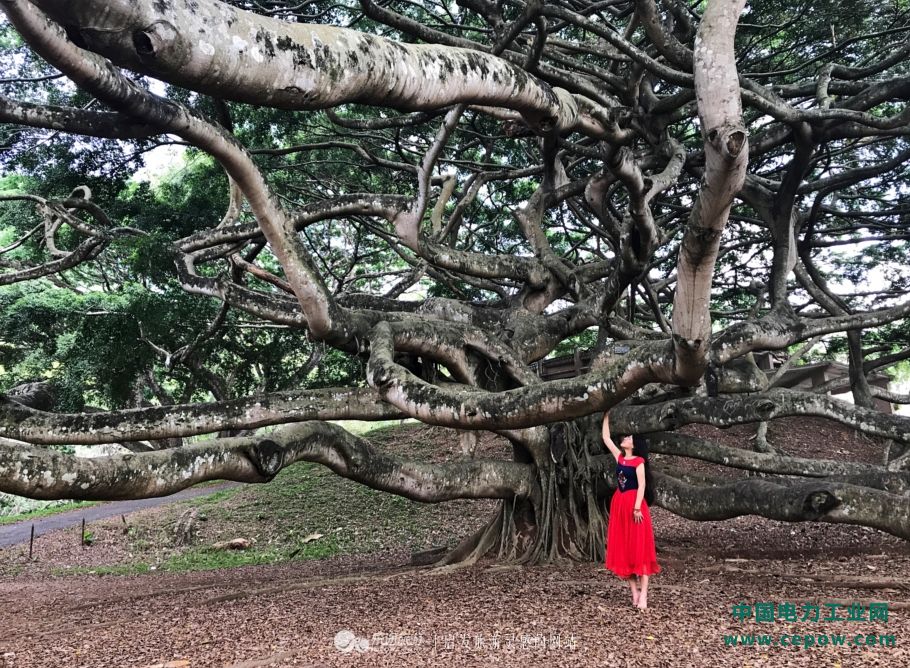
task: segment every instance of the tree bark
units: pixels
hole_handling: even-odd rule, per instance
[[[705,167],[704,180],[691,214],[680,250],[677,269],[678,285],[674,298],[672,324],[676,355],[675,375],[682,384],[695,385],[704,374],[711,336],[709,305],[713,273],[721,238],[734,197],[744,182],[748,157],[748,136],[743,123],[733,39],[745,0],[709,0],[697,32],[694,56],[695,91],[705,150]]]

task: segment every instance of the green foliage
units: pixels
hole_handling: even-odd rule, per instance
[[[548,357],[558,357],[564,355],[574,354],[575,350],[590,350],[595,347],[597,339],[597,328],[590,328],[574,336],[565,339],[559,343]]]
[[[152,402],[207,400],[289,388],[363,384],[363,358],[315,346],[299,331],[273,326],[232,308],[215,333],[208,330],[221,311],[217,299],[190,294],[178,283],[173,243],[184,236],[217,226],[229,202],[226,173],[210,156],[189,147],[153,182],[137,176],[154,145],[173,143],[171,138],[117,141],[0,125],[1,192],[31,193],[59,200],[84,183],[115,225],[136,231],[116,238],[100,257],[51,281],[0,288],[0,388],[35,379],[52,379],[61,393],[60,409],[77,410],[86,405],[116,407]],[[394,119],[399,112],[358,104],[305,113],[218,101],[168,84],[164,95],[226,125],[252,155],[281,203],[291,209],[353,193],[387,193],[410,198],[416,194],[415,169],[438,131],[442,111],[404,129],[392,126],[361,131],[335,123]],[[797,3],[773,0],[747,6],[736,34],[738,68],[763,86],[808,86],[805,100],[811,104],[815,79],[824,63],[863,68],[902,42],[907,0],[868,5],[832,0]],[[443,208],[447,221],[477,174],[503,173],[487,180],[442,241],[468,253],[530,257],[534,251],[513,214],[540,186],[540,141],[492,117],[469,108],[441,154],[437,172],[456,175],[456,192]],[[817,203],[821,212],[812,225],[801,219],[798,242],[836,290],[862,283],[872,275],[890,285],[891,297],[910,291],[907,241],[869,244],[862,239],[905,224],[899,213],[907,207],[905,167],[817,196],[814,186],[798,194],[797,206],[804,214]],[[301,242],[332,294],[384,294],[420,263],[408,249],[389,247],[389,222],[357,215],[311,223],[301,230]],[[763,290],[769,282],[770,233],[759,212],[737,199],[724,235],[713,286],[711,314],[715,331],[766,311]],[[702,135],[695,114],[680,106],[666,131],[685,145],[688,163],[678,183],[650,203],[656,224],[669,241],[656,252],[647,275],[659,287],[654,295],[635,296],[635,324],[657,329],[657,315],[670,319],[677,252],[700,178]],[[9,97],[70,106],[90,106],[96,101],[62,80],[27,81],[56,73],[27,47],[7,23],[0,26],[0,76],[23,79],[7,84]],[[615,258],[617,238],[591,232],[594,219],[576,195],[573,208],[563,202],[546,210],[542,233],[554,252],[572,264]],[[806,185],[858,168],[885,164],[907,145],[905,137],[856,141],[833,135],[820,144],[807,168]],[[233,1],[234,5],[294,21],[341,24],[412,43],[421,39],[366,17],[360,7],[319,0],[301,6]],[[383,5],[424,26],[487,44],[500,30],[466,6],[394,0]],[[515,295],[517,283],[501,280],[468,280],[451,272],[426,272],[406,298],[444,298],[485,305]],[[749,170],[759,184],[782,184],[795,151],[790,139],[768,141],[770,122],[764,110],[745,105],[751,144],[767,146],[750,159]],[[568,181],[578,183],[607,168],[600,147],[574,133],[559,139]],[[42,221],[32,202],[13,201],[0,204],[0,245],[8,245]],[[627,67],[596,48],[582,57],[584,68],[572,71],[570,48],[558,66],[587,81],[600,72],[605,92]],[[888,353],[910,344],[908,325],[902,322],[863,332],[864,344]],[[49,261],[42,237],[36,234],[3,259],[31,265]],[[593,328],[558,341],[550,357],[593,346],[597,335]],[[610,213],[620,225],[630,203],[627,190],[618,183],[610,191]],[[197,265],[200,275],[213,278],[241,275],[222,259]],[[582,48],[592,35],[570,22],[559,27],[559,39]],[[890,94],[867,110],[876,118],[898,113],[904,102]],[[281,281],[287,277],[267,248],[256,255],[255,263]],[[885,295],[847,297],[851,310],[887,306]],[[647,104],[616,98],[643,125],[653,120]],[[498,3],[494,12],[506,26],[522,17],[520,5]],[[844,357],[844,336],[830,337],[815,355]],[[669,96],[679,89],[649,74],[650,95]],[[257,277],[242,275],[242,287],[275,293],[275,288]],[[910,72],[910,64],[902,60],[881,75],[897,80]],[[65,226],[58,235],[61,246],[70,249],[82,238]],[[636,155],[652,150],[656,136],[634,141]],[[631,40],[645,44],[644,28],[632,24]],[[799,310],[808,301],[797,285],[793,292]],[[254,222],[247,205],[237,221]],[[189,360],[170,355],[191,348]],[[834,92],[838,105],[852,92]],[[662,166],[663,157],[647,170],[650,176]],[[514,44],[531,39],[530,27]],[[510,170],[521,170],[521,177],[503,177]]]
[[[897,383],[904,385],[910,383],[910,361],[906,361],[906,360],[897,364],[893,367],[894,379]]]
[[[0,381],[5,389],[31,379],[51,379],[60,391],[60,409],[80,410],[87,401],[98,401],[111,406],[123,405],[129,400],[134,381],[151,362],[151,352],[147,346],[136,346],[140,333],[134,313],[136,302],[146,298],[145,294],[129,286],[117,293],[94,292],[81,295],[46,283],[42,285],[18,284],[0,289],[0,362],[3,368]]]
[[[0,525],[12,524],[19,522],[33,520],[77,509],[93,506],[96,502],[74,501],[35,501],[11,495],[0,493]]]

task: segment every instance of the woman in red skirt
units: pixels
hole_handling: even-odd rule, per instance
[[[647,441],[639,435],[620,438],[620,448],[611,440],[607,412],[603,421],[603,440],[617,462],[617,488],[612,497],[606,541],[605,567],[621,578],[629,580],[634,606],[641,609],[647,608],[647,593],[649,576],[659,573],[661,569],[657,562],[649,505],[653,500],[653,490],[648,462]],[[640,590],[637,585],[640,578]]]

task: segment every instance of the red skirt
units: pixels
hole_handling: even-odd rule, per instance
[[[642,500],[642,522],[634,523],[633,514],[637,492],[634,488],[623,492],[617,489],[612,496],[606,542],[605,568],[610,570],[623,579],[627,579],[633,575],[651,575],[659,573],[661,569],[657,562],[653,531],[649,509],[646,501]]]

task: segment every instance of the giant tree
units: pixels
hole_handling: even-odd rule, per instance
[[[371,487],[430,503],[465,497],[503,499],[498,513],[441,561],[472,560],[491,551],[525,561],[601,557],[612,461],[600,445],[597,417],[610,408],[615,430],[652,434],[654,449],[771,475],[707,487],[669,471],[656,471],[656,504],[696,520],[752,513],[780,520],[854,522],[910,538],[907,419],[873,410],[873,399],[907,400],[868,383],[870,375],[910,358],[907,252],[908,8],[902,1],[859,15],[829,1],[823,16],[785,3],[745,8],[745,0],[710,0],[693,7],[674,0],[374,3],[75,0],[0,0],[11,27],[4,46],[11,55],[0,102],[8,167],[18,175],[3,197],[5,229],[17,231],[0,252],[0,284],[26,291],[38,284],[119,294],[125,284],[144,295],[109,345],[143,348],[145,358],[120,370],[144,398],[118,408],[113,393],[99,410],[45,403],[18,387],[0,399],[0,491],[40,498],[111,499],[163,495],[209,478],[264,482],[295,461],[312,460]],[[825,416],[890,442],[878,466],[733,449],[669,432],[689,423],[760,423],[787,414]],[[468,444],[478,429],[499,433],[512,445],[509,459],[466,456],[442,464],[401,459],[328,421],[403,417],[460,430]],[[212,206],[191,206],[180,196],[154,202],[101,176],[119,145],[140,152],[165,141],[182,144],[212,167],[192,191]],[[819,341],[849,357],[852,405],[819,392],[783,390],[754,363],[754,351],[780,351],[793,365]],[[591,371],[570,379],[542,382],[531,363],[584,342],[595,348]],[[62,163],[49,181],[39,144],[60,137],[81,136],[98,167]],[[353,360],[336,385],[308,382],[318,354]],[[130,454],[76,460],[53,445],[122,443]],[[282,331],[281,339],[243,339],[231,326],[239,323]],[[150,317],[144,307],[164,296],[183,307]],[[181,439],[201,433],[218,436],[186,445]],[[229,369],[260,369],[248,377]]]

